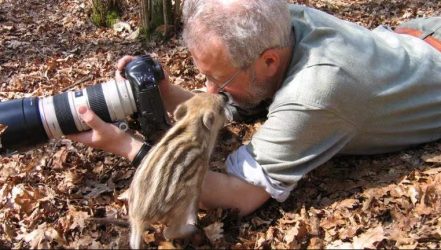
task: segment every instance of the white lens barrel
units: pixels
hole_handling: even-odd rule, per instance
[[[59,138],[63,135],[55,112],[53,100],[53,96],[48,97],[44,98],[39,102],[40,117],[47,135],[50,138]]]
[[[78,108],[82,106],[90,107],[88,97],[84,88],[80,90],[73,92],[74,91],[70,91],[68,94],[69,98],[70,110],[72,112],[77,130],[80,131],[89,130],[90,128],[89,126],[85,124],[83,120],[79,118]]]
[[[130,84],[127,80],[118,82],[111,80],[102,84],[94,85],[74,92],[72,91],[53,96],[42,98],[39,103],[40,117],[44,128],[49,138],[59,138],[66,134],[70,134],[91,129],[80,119],[78,111],[79,107],[86,106],[95,112],[99,117],[107,122],[112,122],[125,119],[127,116],[131,115],[137,111],[136,104]]]
[[[112,121],[121,120],[133,113],[136,112],[136,106],[134,101],[131,87],[128,81],[122,81],[118,83],[114,80],[112,80],[102,84],[102,88],[109,113]]]

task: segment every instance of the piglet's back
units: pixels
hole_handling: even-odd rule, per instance
[[[133,218],[146,221],[168,223],[168,218],[172,218],[188,205],[188,201],[199,195],[201,186],[219,129],[223,126],[225,119],[223,106],[224,102],[220,96],[209,94],[198,94],[177,108],[175,112],[176,123],[157,144],[153,147],[148,155],[143,161],[135,174],[130,188],[129,203],[129,212]]]

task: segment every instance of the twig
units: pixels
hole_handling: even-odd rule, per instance
[[[87,75],[89,76],[83,77],[83,78],[68,86],[62,89],[61,88],[61,92],[64,92],[78,85],[88,81],[91,81],[93,77],[91,75]]]
[[[110,224],[122,227],[129,227],[130,223],[126,220],[128,219],[119,219],[107,217],[101,218],[93,217],[89,217],[91,218],[86,219],[87,221],[99,224]]]

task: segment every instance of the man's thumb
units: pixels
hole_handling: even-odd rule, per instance
[[[80,117],[83,121],[87,125],[92,129],[96,129],[98,130],[105,125],[105,122],[98,117],[93,111],[85,106],[80,106],[78,110]]]

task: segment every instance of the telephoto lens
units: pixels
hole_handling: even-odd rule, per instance
[[[141,125],[141,132],[146,138],[154,132],[169,129],[170,121],[164,107],[158,85],[164,77],[164,73],[160,64],[147,55],[137,57],[126,65],[125,74],[128,80],[111,80],[102,84],[98,84],[76,91],[63,92],[57,95],[42,98],[32,97],[0,102],[0,127],[6,128],[0,135],[0,154],[7,152],[26,149],[45,142],[49,139],[59,138],[64,135],[76,133],[90,129],[79,117],[78,110],[80,106],[87,106],[106,122],[117,122],[123,120],[128,116],[133,115]]]
[[[17,150],[29,147],[46,142],[48,139],[59,138],[64,135],[76,133],[90,129],[79,117],[78,110],[79,106],[87,106],[92,110],[102,119],[107,122],[111,122],[122,120],[136,112],[136,106],[132,89],[129,82],[125,80],[118,82],[114,79],[104,83],[95,85],[76,91],[64,92],[58,95],[41,98],[36,97],[32,97],[0,102],[0,124],[7,126],[6,131],[0,137],[1,148],[11,150]]]

